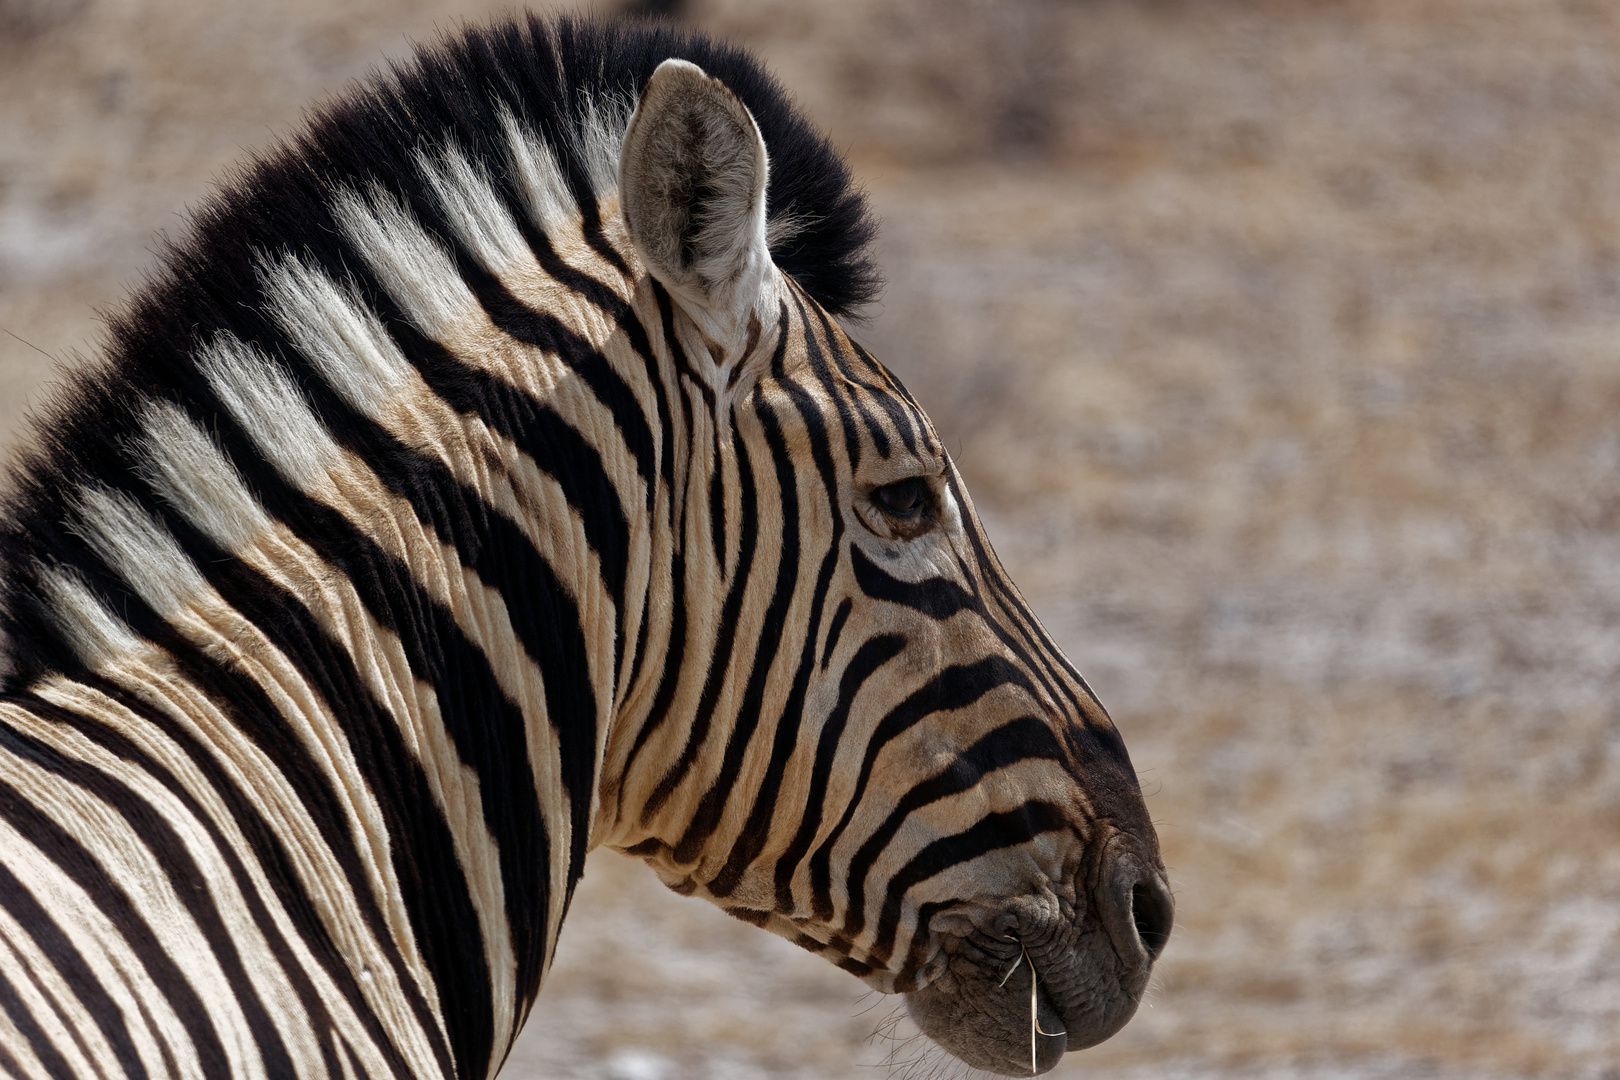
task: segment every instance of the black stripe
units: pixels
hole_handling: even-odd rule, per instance
[[[852,599],[846,596],[837,607],[829,628],[820,666],[823,671],[827,669],[829,662],[838,642],[845,624],[852,611],[853,603]]]
[[[954,866],[971,861],[991,852],[1017,846],[1043,833],[1066,830],[1069,826],[1064,811],[1056,805],[1042,801],[1030,801],[1010,811],[987,815],[966,831],[932,841],[891,878],[877,926],[872,955],[885,960],[892,950],[907,892],[916,885]]]
[[[597,200],[593,197],[577,198],[582,214],[582,233],[588,245],[599,254],[602,258],[628,278],[633,274],[627,261],[606,237]]]
[[[1002,657],[992,656],[971,664],[949,666],[887,713],[868,741],[856,783],[839,823],[812,855],[810,865],[813,911],[824,920],[832,918],[830,860],[831,852],[859,807],[879,754],[889,742],[919,722],[939,712],[967,707],[1002,685],[1017,685],[1033,693],[1026,675]]]
[[[680,400],[684,425],[679,433],[683,444],[688,450],[686,475],[680,478],[680,487],[676,487],[674,455],[671,448],[669,459],[672,527],[674,544],[678,550],[683,549],[686,540],[685,529],[688,495],[686,488],[692,467],[691,450],[694,428],[691,402],[687,392],[683,371],[689,368],[684,356],[684,352],[675,335],[673,304],[668,294],[656,281],[651,279],[651,287],[659,309],[662,340],[674,368],[675,384],[672,389],[674,396]]]
[[[628,777],[645,743],[667,720],[684,665],[687,629],[685,588],[687,584],[684,557],[677,550],[672,556],[669,575],[672,590],[670,631],[660,681],[645,720],[637,732],[623,770],[623,776]]]
[[[637,630],[628,662],[620,661],[616,669],[627,672],[627,676],[616,687],[613,705],[614,716],[618,716],[626,698],[632,692],[637,682],[645,656],[651,620],[650,610],[653,576],[649,568],[647,583],[638,609]]]
[[[931,957],[930,925],[934,915],[964,903],[964,898],[948,897],[919,905],[910,947],[900,968],[894,975],[894,986],[897,993],[918,989],[918,973]],[[889,959],[892,964],[893,956],[892,949]]]
[[[49,960],[72,990],[75,998],[93,1020],[118,1061],[132,1077],[145,1078],[148,1074],[138,1055],[124,1015],[68,936],[4,863],[0,860],[0,905]]]
[[[142,860],[148,852],[206,942],[211,955],[219,967],[246,1022],[268,1076],[294,1075],[293,1061],[262,1000],[209,889],[209,881],[178,832],[156,808],[121,781],[20,731],[0,732],[0,746],[37,767],[86,792],[115,811],[142,840],[146,851],[131,853]],[[70,870],[70,876],[88,888],[91,881]],[[98,866],[99,874],[109,882],[113,878]],[[93,893],[99,908],[106,901]]]
[[[162,785],[201,823],[226,861],[255,922],[309,1016],[311,1030],[324,1031],[333,1024],[325,1004],[254,885],[241,859],[207,811],[164,764],[157,762],[109,721],[61,708],[31,695],[24,706],[45,720],[73,730],[110,753],[147,772]],[[109,697],[174,742],[192,768],[197,770],[231,817],[280,904],[295,921],[315,911],[314,899],[306,892],[282,837],[264,818],[254,797],[190,731],[137,695],[96,675],[85,684]],[[364,1001],[359,984],[320,919],[310,918],[301,929],[301,939],[345,999],[358,1004]],[[420,1015],[442,1070],[450,1067],[449,1053],[436,1025],[425,1011]],[[323,1042],[323,1052],[330,1070],[338,1065]]]
[[[624,297],[614,288],[593,275],[566,262],[556,251],[549,237],[536,226],[527,213],[513,212],[511,218],[536,258],[537,262],[545,273],[572,292],[594,305],[612,320],[626,304]]]
[[[674,488],[674,430],[664,383],[647,331],[629,304],[623,304],[616,315],[619,326],[635,353],[642,359],[646,383],[653,391],[657,413],[660,443],[657,467],[667,496],[672,496]],[[646,655],[646,647],[652,615],[651,598],[654,585],[654,569],[649,565],[649,574],[640,614],[633,655],[629,668],[629,678],[622,683],[628,695],[637,684]],[[648,529],[653,530],[652,514],[656,511],[657,484],[649,484],[646,488],[646,502]],[[636,747],[640,745],[644,734],[638,732]],[[679,548],[679,538],[675,538],[675,546]],[[633,760],[635,753],[633,749],[629,760]],[[615,701],[616,708],[623,702]]]
[[[850,544],[851,562],[857,583],[864,594],[870,598],[908,607],[937,620],[947,619],[961,611],[979,609],[980,605],[972,595],[955,582],[943,577],[930,577],[917,582],[910,582],[894,577],[875,564],[857,544]]]
[[[193,987],[162,946],[153,927],[138,912],[123,888],[79,841],[5,782],[0,780],[0,815],[48,858],[57,869],[81,888],[106,918],[123,932],[125,942],[161,992],[193,1044],[204,1075],[228,1075],[230,1063],[210,1016]],[[31,741],[8,729],[0,729],[0,751],[43,765],[55,752],[39,753]],[[42,1036],[32,1040],[43,1046]],[[62,1076],[68,1076],[63,1062]]]
[[[825,801],[834,763],[854,699],[871,675],[904,650],[907,640],[899,635],[883,635],[864,642],[841,673],[838,700],[821,727],[808,789],[804,796],[805,810],[795,837],[778,861],[775,873],[776,902],[782,911],[796,911],[791,892],[792,879],[801,859],[809,848],[826,814]],[[821,918],[830,918],[830,910]]]
[[[1063,655],[1046,635],[1034,615],[1010,581],[1000,571],[993,554],[985,547],[972,544],[990,558],[975,561],[979,573],[971,573],[965,560],[958,559],[958,565],[969,582],[984,615],[986,624],[1003,644],[1026,665],[1053,702],[1066,703],[1075,719],[1086,719],[1087,707],[1073,692],[1076,682],[1089,694],[1089,689],[1064,658],[1063,666],[1074,675],[1074,679],[1065,679],[1062,672],[1053,672],[1048,654]],[[1105,717],[1106,712],[1092,695],[1091,704]],[[994,608],[984,600],[987,591],[995,603]]]
[[[712,450],[713,457],[708,489],[710,528],[710,539],[716,565],[722,578],[726,577],[726,528],[723,486],[723,460],[718,437],[719,426],[717,422]]]
[[[646,383],[653,391],[656,408],[659,440],[657,470],[669,490],[673,490],[674,448],[674,430],[665,384],[647,328],[643,325],[638,314],[629,303],[624,303],[614,314],[616,322],[631,348],[642,361]],[[656,485],[649,481],[646,493],[646,504],[649,512],[654,509]]]
[[[861,846],[850,861],[847,874],[848,910],[841,932],[852,938],[859,934],[865,925],[865,886],[873,865],[910,815],[922,807],[973,788],[990,772],[1027,760],[1064,761],[1063,750],[1052,733],[1049,721],[1034,717],[1020,717],[994,729],[958,755],[947,768],[908,790],[882,825]]]

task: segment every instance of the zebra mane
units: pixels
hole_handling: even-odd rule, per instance
[[[104,597],[129,599],[123,585],[106,577],[73,536],[73,493],[99,484],[119,487],[131,483],[136,402],[204,397],[192,358],[199,346],[221,333],[275,339],[271,316],[259,305],[267,258],[294,257],[338,277],[365,276],[340,238],[343,197],[383,198],[406,207],[431,228],[443,228],[434,198],[435,170],[473,165],[521,228],[545,217],[511,134],[549,160],[547,174],[569,190],[556,193],[585,212],[585,235],[600,232],[595,199],[615,191],[618,145],[641,89],[659,63],[672,57],[690,60],[727,85],[751,111],[770,153],[767,232],[774,261],[829,312],[849,317],[877,297],[881,284],[869,247],[877,230],[837,151],[794,108],[782,87],[748,53],[691,31],[660,24],[613,23],[573,17],[546,20],[531,14],[447,36],[313,112],[302,131],[239,168],[195,213],[188,232],[161,252],[159,269],[109,321],[104,363],[67,374],[33,423],[34,439],[19,453],[0,518],[0,693],[42,671],[77,666],[49,644],[50,610],[63,600],[38,591],[41,568],[57,567]],[[231,457],[249,473],[256,455],[244,446]]]

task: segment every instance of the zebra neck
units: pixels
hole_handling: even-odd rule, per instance
[[[212,422],[176,405],[138,402],[132,468],[157,490],[156,509],[110,487],[89,485],[74,496],[74,528],[129,594],[116,617],[72,568],[43,571],[41,585],[87,674],[37,683],[47,705],[149,732],[277,805],[282,825],[252,829],[269,846],[253,854],[281,911],[335,951],[329,962],[377,1012],[417,1013],[428,1044],[442,1038],[462,1075],[483,1075],[504,1053],[533,1001],[589,843],[600,757],[613,710],[632,682],[631,650],[658,632],[645,626],[653,531],[647,507],[659,440],[638,403],[651,398],[647,359],[656,349],[622,328],[640,322],[627,301],[559,310],[580,328],[566,349],[544,348],[503,332],[475,351],[465,339],[413,340],[408,327],[385,332],[377,312],[320,272],[287,260],[267,271],[271,302],[292,346],[269,350],[220,331],[195,354],[199,380],[220,406]],[[318,899],[336,889],[355,901],[340,910]]]
[[[738,340],[716,343],[693,322],[683,322],[674,300],[653,284],[661,332],[654,340],[660,401],[670,401],[670,438],[650,543],[652,572],[647,581],[647,648],[640,651],[630,694],[614,722],[605,757],[595,840],[646,859],[676,891],[692,892],[690,877],[700,862],[729,848],[730,835],[708,845],[720,798],[742,767],[717,752],[741,708],[751,724],[772,722],[759,714],[771,665],[765,656],[798,569],[773,566],[790,525],[775,501],[790,489],[773,435],[759,421],[755,386],[763,376],[784,377],[790,343],[800,340],[802,321],[774,289],[750,316]],[[768,642],[751,638],[749,626],[765,628]]]

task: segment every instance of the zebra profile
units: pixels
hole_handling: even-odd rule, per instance
[[[842,163],[748,55],[684,31],[527,17],[445,41],[316,115],[300,135],[238,173],[111,327],[104,365],[72,379],[19,463],[0,529],[9,673],[0,696],[0,1073],[17,1077],[491,1077],[534,1004],[588,850],[605,845],[647,862],[666,884],[823,955],[882,992],[903,992],[921,1030],[970,1065],[1025,1075],[1114,1033],[1134,1012],[1172,919],[1156,838],[1117,730],[1000,568],[942,443],[912,398],[834,319],[876,295],[869,216]]]

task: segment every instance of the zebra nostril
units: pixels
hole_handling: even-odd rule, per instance
[[[1163,950],[1172,929],[1174,904],[1161,872],[1144,861],[1126,841],[1116,840],[1111,846],[1109,864],[1096,900],[1105,927],[1121,959],[1132,965],[1151,965]]]
[[[1152,874],[1145,880],[1138,881],[1131,891],[1131,905],[1132,919],[1137,935],[1152,961],[1157,959],[1168,940],[1173,923],[1173,903],[1161,875]]]

